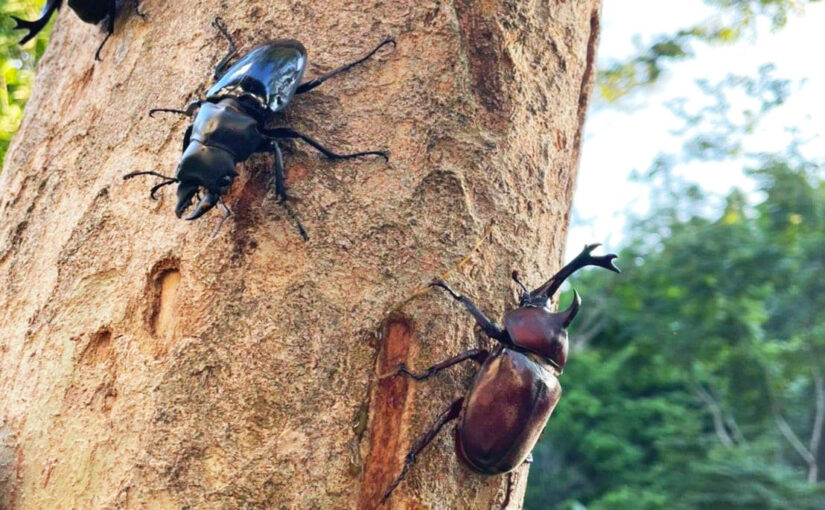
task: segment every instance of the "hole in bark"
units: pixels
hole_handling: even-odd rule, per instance
[[[178,260],[164,260],[156,264],[150,275],[148,293],[148,300],[151,304],[147,319],[148,327],[154,336],[166,336],[173,331],[177,309],[177,299],[181,278]]]
[[[112,334],[110,330],[106,328],[102,329],[90,335],[89,341],[81,355],[81,361],[90,364],[99,364],[111,358],[113,349],[112,344]]]
[[[177,296],[181,276],[179,270],[167,270],[158,277],[159,297],[156,308],[157,312],[153,326],[154,334],[166,335],[172,328],[176,306]]]

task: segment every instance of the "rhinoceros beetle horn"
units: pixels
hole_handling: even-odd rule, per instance
[[[573,301],[568,309],[563,312],[559,312],[562,319],[562,327],[567,328],[572,322],[578,313],[580,309],[582,302],[581,298],[578,292],[574,288],[574,296]]]
[[[544,284],[533,291],[529,295],[530,301],[536,301],[541,298],[550,299],[558,290],[566,279],[579,270],[588,266],[597,266],[618,273],[622,272],[613,262],[618,256],[614,254],[610,254],[602,256],[592,256],[591,253],[601,244],[593,244],[585,246],[582,252],[572,261],[564,267]]]

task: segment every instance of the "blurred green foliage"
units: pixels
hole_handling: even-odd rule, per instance
[[[660,156],[640,179],[652,188],[651,212],[633,222],[619,260],[622,276],[593,271],[582,275],[574,282],[586,303],[571,330],[571,355],[563,379],[564,395],[534,455],[525,507],[529,510],[717,510],[825,510],[825,332],[825,306],[825,176],[819,162],[805,160],[794,143],[779,154],[746,154],[744,140],[770,111],[784,104],[795,90],[788,81],[775,77],[773,65],[764,65],[753,77],[731,76],[717,83],[699,82],[704,97],[675,101],[670,109],[684,121],[682,152]],[[742,165],[759,190],[749,193],[735,189],[721,197],[707,193],[674,170],[679,163],[723,161],[734,171]],[[755,2],[717,2],[725,8],[746,6]],[[759,2],[764,8],[778,8],[788,2]]]
[[[22,112],[34,79],[34,70],[36,62],[44,52],[52,24],[22,49],[17,43],[27,32],[20,30],[14,30],[15,22],[11,18],[12,14],[24,19],[35,19],[39,15],[43,0],[1,0],[0,5],[0,169],[12,136],[18,128],[22,118]]]
[[[791,14],[801,12],[807,3],[818,2],[822,0],[703,0],[715,9],[715,15],[710,19],[672,34],[661,35],[640,49],[637,54],[626,60],[612,62],[599,70],[597,90],[601,99],[609,103],[617,101],[657,81],[669,63],[682,60],[693,56],[693,45],[698,42],[713,44],[729,44],[754,31],[759,20],[766,19],[774,29],[783,28]]]
[[[821,414],[825,409],[822,381],[825,350],[825,232],[825,182],[819,168],[791,153],[779,157],[766,155],[750,173],[759,181],[763,199],[751,206],[739,190],[729,193],[724,207],[710,218],[683,213],[707,207],[701,192],[669,192],[670,207],[661,207],[633,228],[638,233],[620,254],[622,277],[592,273],[583,275],[575,284],[588,303],[571,337],[575,348],[564,376],[565,394],[537,450],[531,471],[526,509],[745,509],[821,510],[825,505],[825,448],[822,444]]]

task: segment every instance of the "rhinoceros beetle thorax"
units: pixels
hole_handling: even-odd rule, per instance
[[[563,313],[554,313],[546,306],[522,306],[507,313],[504,317],[504,326],[512,342],[515,347],[536,355],[554,367],[558,374],[562,373],[567,360],[568,348],[568,336],[566,327],[578,311],[574,308]]]

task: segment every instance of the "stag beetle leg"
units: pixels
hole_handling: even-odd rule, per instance
[[[474,317],[477,323],[482,329],[486,335],[506,345],[512,344],[507,332],[498,325],[490,320],[471,300],[455,292],[447,283],[442,280],[437,280],[430,284],[431,287],[439,287],[445,290],[456,300],[461,302],[469,313]]]
[[[287,202],[289,198],[286,192],[285,179],[285,170],[283,160],[282,152],[277,142],[272,141],[271,145],[271,149],[274,154],[275,160],[273,170],[275,185],[275,192],[278,198],[278,202],[283,206],[286,211],[288,216],[294,221],[299,233],[305,242],[309,239],[305,229],[296,215]]]
[[[16,24],[14,29],[20,29],[27,30],[29,33],[20,40],[19,44],[24,44],[35,37],[45,28],[55,11],[59,10],[62,4],[62,0],[49,0],[46,7],[43,10],[42,16],[38,19],[34,21],[23,20],[17,17],[13,16],[12,17]]]
[[[404,464],[400,474],[389,487],[385,493],[383,501],[386,501],[394,490],[405,478],[409,469],[415,462],[416,456],[422,452],[435,438],[446,424],[458,417],[463,406],[464,398],[461,398],[452,403],[439,417],[435,424],[423,435],[417,440],[415,445],[405,458]]]
[[[382,379],[397,375],[405,375],[418,381],[427,379],[437,374],[442,371],[466,360],[471,359],[479,364],[483,364],[489,355],[489,351],[482,349],[472,349],[457,355],[433,366],[420,374],[411,372],[403,363],[393,372],[380,377]]]
[[[396,46],[396,42],[394,38],[388,37],[381,42],[381,43],[365,56],[359,59],[311,80],[301,85],[296,89],[295,94],[301,94],[314,89],[329,79],[358,65],[370,59],[379,49],[388,44]]]
[[[229,66],[230,62],[235,56],[237,53],[237,47],[222,18],[217,17],[213,20],[212,25],[227,41],[229,45],[228,52],[216,66],[214,70],[213,77],[216,81],[223,75]]]
[[[141,0],[134,0],[134,10],[136,14],[140,17],[145,20],[147,17],[146,13],[143,12],[140,7],[141,7]]]
[[[117,8],[116,0],[110,0],[109,6],[109,10],[106,29],[107,33],[104,39],[98,48],[95,54],[95,61],[101,61],[100,55],[103,48],[107,42],[114,32],[115,28],[115,23]]]
[[[262,129],[261,133],[265,136],[275,139],[300,139],[320,152],[329,159],[333,160],[350,159],[373,155],[382,157],[388,161],[388,155],[386,151],[370,151],[347,154],[338,154],[325,147],[319,142],[310,137],[291,128],[287,127],[276,127],[269,129]]]
[[[275,185],[275,192],[278,197],[279,202],[286,203],[288,197],[286,192],[285,177],[285,170],[282,152],[278,143],[273,141],[272,143],[272,147],[275,159],[273,170]]]
[[[212,239],[216,238],[218,233],[224,224],[233,214],[230,208],[220,199],[219,200],[220,204],[224,210],[224,214],[218,224],[213,231],[211,235]]]

